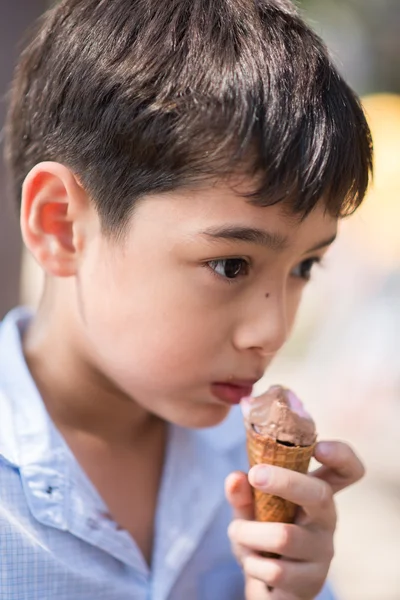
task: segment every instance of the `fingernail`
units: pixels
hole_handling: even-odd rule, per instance
[[[319,442],[317,447],[317,451],[320,456],[324,458],[326,458],[330,456],[331,452],[331,447],[329,443],[327,442]]]
[[[269,467],[262,465],[264,466],[259,466],[254,470],[253,479],[255,485],[262,486],[268,484],[270,477],[270,471]]]

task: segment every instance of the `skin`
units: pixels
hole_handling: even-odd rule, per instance
[[[336,515],[334,494],[359,480],[364,474],[364,468],[352,449],[346,443],[329,441],[317,443],[314,457],[323,465],[306,476],[280,467],[260,465],[252,468],[247,475],[237,472],[230,475],[225,481],[226,496],[233,508],[233,519],[228,530],[234,553],[244,570],[246,581],[246,600],[313,600],[321,590],[328,574],[330,564],[334,554],[333,538],[336,526]],[[255,522],[251,490],[251,485],[263,491],[277,495],[298,504],[299,508],[293,524]],[[259,557],[258,550],[271,552],[281,555],[280,559],[268,559]]]
[[[125,487],[123,471],[115,482],[115,471],[122,462],[152,474],[148,496],[156,497],[164,452],[166,422],[194,428],[213,426],[227,417],[230,407],[213,395],[210,384],[235,379],[259,379],[290,333],[307,279],[311,259],[321,259],[335,234],[338,223],[319,206],[303,221],[286,213],[281,205],[266,207],[252,206],[242,195],[251,188],[251,182],[235,179],[148,197],[138,204],[121,241],[103,234],[97,211],[76,177],[62,164],[47,162],[35,166],[25,180],[22,196],[21,226],[24,241],[46,273],[46,284],[40,307],[23,340],[25,358],[53,420],[104,497],[110,488],[120,488],[118,495],[126,505],[116,507],[113,516],[136,537],[135,523],[125,524],[131,491]],[[229,532],[235,552],[247,575],[246,599],[311,600],[324,583],[332,556],[332,540],[335,527],[334,492],[356,481],[362,474],[362,465],[346,444],[330,443],[317,446],[316,457],[322,464],[321,471],[310,477],[272,468],[269,485],[256,483],[257,466],[247,476],[234,472],[226,482],[227,498],[234,508],[234,519]],[[252,523],[250,484],[283,496],[299,504],[302,508],[295,526]],[[274,246],[205,234],[227,225],[258,229],[275,234]],[[153,512],[149,512],[141,550],[149,556]],[[278,551],[285,558],[277,561],[257,557],[256,550]],[[109,479],[97,466],[110,464]],[[285,245],[277,248],[276,233],[285,238]],[[156,448],[153,454],[143,450],[143,443]],[[236,273],[232,279],[226,277],[227,269]],[[268,592],[265,585],[274,585],[274,592]],[[112,497],[106,499],[109,506],[114,502]]]

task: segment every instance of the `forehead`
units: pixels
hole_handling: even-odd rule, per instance
[[[166,240],[197,236],[202,236],[205,230],[216,230],[222,227],[239,227],[263,230],[276,235],[277,239],[286,238],[289,244],[318,241],[335,236],[338,220],[328,215],[322,202],[304,219],[290,212],[284,204],[280,203],[269,206],[260,206],[252,203],[248,196],[251,191],[250,183],[240,179],[240,181],[221,181],[191,188],[185,188],[161,194],[149,195],[139,202],[134,214],[132,225],[132,232],[135,237],[141,233]]]

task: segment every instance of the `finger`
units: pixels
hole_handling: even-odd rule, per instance
[[[228,529],[228,534],[232,544],[237,544],[258,552],[270,552],[293,560],[313,562],[316,558],[319,560],[325,560],[330,562],[333,556],[333,542],[331,534],[321,534],[317,536],[311,531],[293,524],[271,523],[263,523],[238,519],[231,522]]]
[[[328,571],[327,566],[323,563],[306,563],[283,560],[269,559],[262,558],[253,553],[244,558],[243,567],[246,576],[263,582],[269,587],[274,589],[292,594],[297,598],[302,598],[305,594],[307,598],[314,598],[323,586]]]
[[[246,577],[245,584],[245,598],[257,600],[272,600],[273,597],[270,592],[273,590],[268,590],[265,582],[259,580],[251,577]],[[298,600],[298,596],[297,598],[293,600]]]
[[[312,473],[312,476],[329,484],[335,493],[353,484],[362,478],[365,473],[365,469],[362,463],[351,447],[345,443],[336,441],[322,442],[318,443],[315,449],[315,457],[323,466]]]
[[[317,477],[313,477],[284,468],[270,465],[260,465],[253,466],[249,472],[249,480],[252,485],[264,492],[278,496],[292,502],[297,505],[301,506],[304,511],[312,521],[330,530],[334,530],[336,523],[336,513],[333,498],[333,493],[329,484]]]
[[[228,501],[231,505],[233,509],[233,519],[254,519],[254,509],[252,491],[246,474],[242,472],[238,471],[230,474],[225,481],[225,494]]]

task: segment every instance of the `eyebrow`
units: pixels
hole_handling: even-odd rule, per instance
[[[219,227],[210,227],[200,233],[214,239],[218,240],[222,239],[248,242],[266,247],[271,250],[278,252],[288,248],[289,241],[287,237],[279,233],[251,227],[233,226],[221,226]],[[316,251],[332,244],[336,237],[336,233],[329,238],[320,242],[310,249],[305,253]]]

